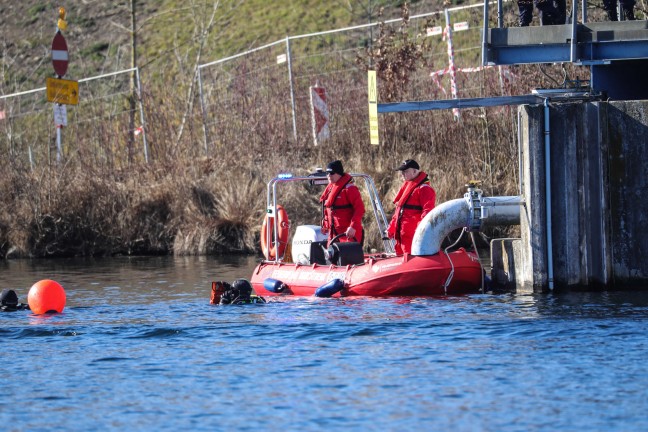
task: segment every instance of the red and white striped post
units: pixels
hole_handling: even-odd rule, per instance
[[[327,97],[325,88],[321,87],[317,84],[310,87],[310,96],[314,145],[317,145],[330,138],[329,117],[329,112],[327,104]]]
[[[457,92],[456,75],[456,68],[454,60],[454,53],[452,39],[452,29],[451,25],[449,12],[447,8],[444,10],[446,22],[446,28],[445,35],[447,39],[448,48],[449,68],[450,75],[451,81],[451,93],[453,100],[458,98]],[[453,113],[456,119],[460,119],[460,113],[458,108],[453,108]]]

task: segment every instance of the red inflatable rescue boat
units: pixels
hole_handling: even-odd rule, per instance
[[[440,250],[440,241],[432,248],[419,244],[433,238],[443,238],[459,225],[464,226],[464,212],[459,216],[460,222],[452,222],[452,227],[442,223],[443,235],[428,233],[437,220],[454,220],[441,212],[449,210],[447,206],[438,206],[421,222],[415,236],[411,254],[396,256],[391,239],[382,239],[385,252],[365,254],[360,244],[352,242],[338,243],[328,243],[317,225],[297,225],[290,248],[285,247],[287,233],[286,224],[290,208],[283,202],[283,206],[277,205],[277,186],[282,183],[293,182],[308,182],[312,185],[324,185],[327,181],[322,171],[305,177],[297,177],[290,175],[281,175],[268,183],[267,207],[262,243],[266,259],[257,266],[252,275],[251,282],[256,293],[262,296],[283,295],[308,296],[428,296],[476,293],[482,290],[484,273],[478,257],[475,253],[461,248],[451,252]],[[373,181],[367,174],[350,174],[355,179],[363,179],[366,187],[378,228],[378,232],[385,232],[388,223]],[[456,208],[461,203],[454,203],[452,209]]]

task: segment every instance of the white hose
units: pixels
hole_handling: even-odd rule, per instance
[[[464,199],[455,199],[441,204],[428,213],[419,224],[414,234],[412,246],[412,255],[433,255],[439,252],[443,240],[449,233],[456,229],[468,226],[470,214],[470,210],[468,202]]]
[[[460,228],[471,227],[472,210],[469,199],[461,198],[448,201],[439,205],[426,215],[419,224],[415,232],[412,244],[411,255],[434,255],[440,251],[441,245],[446,236],[456,229]],[[515,225],[520,223],[520,205],[524,202],[522,198],[517,196],[504,196],[502,197],[483,197],[480,202],[481,213],[480,225]]]

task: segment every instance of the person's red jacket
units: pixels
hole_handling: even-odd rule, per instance
[[[396,240],[396,245],[395,247],[397,254],[410,253],[414,234],[419,223],[435,206],[436,194],[435,190],[431,187],[427,178],[427,174],[421,171],[417,177],[412,180],[404,182],[399,191],[394,201],[396,208],[388,229],[388,236]]]
[[[352,182],[352,177],[348,174],[344,174],[337,182],[328,185],[320,198],[320,202],[324,203],[324,216],[322,222],[322,233],[328,233],[329,239],[345,232],[349,226],[353,227],[356,231],[355,238],[349,239],[344,236],[340,237],[340,241],[345,242],[355,241],[359,242],[363,242],[363,235],[362,218],[365,212],[364,205],[358,188]]]

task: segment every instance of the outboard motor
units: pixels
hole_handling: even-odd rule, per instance
[[[306,265],[315,263],[320,264],[326,264],[324,259],[320,244],[326,244],[327,235],[321,233],[321,227],[314,225],[299,225],[296,229],[292,242],[292,256],[295,263]]]

